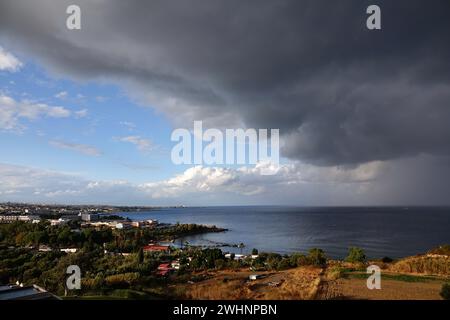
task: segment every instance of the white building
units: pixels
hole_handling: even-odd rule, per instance
[[[234,256],[234,260],[241,260],[246,258],[246,256],[241,254],[235,254]],[[231,259],[231,255],[232,254],[229,253],[225,254],[225,258]]]
[[[99,220],[99,215],[97,214],[84,213],[80,213],[79,216],[81,216],[81,220],[84,221],[95,221]]]
[[[40,217],[39,216],[27,215],[0,215],[0,223],[11,223],[16,221],[29,222],[40,221]]]
[[[62,252],[69,253],[76,253],[78,249],[76,248],[63,248],[59,250]]]
[[[171,268],[178,270],[180,269],[180,262],[178,261],[172,261],[171,264]]]
[[[69,222],[69,220],[65,220],[65,219],[60,218],[58,219],[51,219],[49,220],[51,225],[52,226],[56,226],[65,224]]]
[[[117,223],[115,226],[116,229],[128,229],[132,227],[131,223],[123,222],[119,222],[121,223]]]

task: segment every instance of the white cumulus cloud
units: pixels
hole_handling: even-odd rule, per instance
[[[5,50],[0,46],[0,70],[5,71],[15,72],[19,70],[23,65],[24,64],[20,61],[13,55]]]
[[[55,96],[55,98],[61,99],[65,99],[67,97],[68,93],[66,91],[62,91],[58,93]]]
[[[139,151],[144,152],[149,152],[153,147],[152,142],[148,139],[143,138],[139,136],[124,136],[126,137],[121,137],[117,138],[118,141],[130,143],[136,146]]]
[[[89,145],[74,143],[58,140],[53,140],[48,143],[53,146],[58,148],[65,149],[75,151],[86,155],[93,156],[99,156],[101,155],[101,151],[94,147]]]
[[[42,103],[37,103],[27,100],[17,101],[11,97],[4,95],[0,93],[0,129],[14,131],[14,130],[21,131],[24,127],[20,121],[21,119],[36,120],[42,117],[59,118],[66,118],[71,116],[71,111],[63,107],[57,106],[52,106]]]

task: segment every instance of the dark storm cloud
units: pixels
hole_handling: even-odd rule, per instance
[[[34,56],[54,70],[81,79],[101,78],[124,82],[149,105],[165,112],[177,123],[192,127],[192,119],[205,120],[212,125],[225,125],[241,121],[251,128],[280,128],[284,144],[283,155],[321,165],[352,164],[414,156],[424,153],[439,155],[450,155],[450,45],[448,39],[450,32],[450,1],[317,1],[166,1],[13,1],[0,0],[0,38],[11,47]],[[65,31],[65,8],[74,2],[82,7],[82,31]],[[365,26],[367,6],[375,3],[382,8],[382,31],[368,31]]]

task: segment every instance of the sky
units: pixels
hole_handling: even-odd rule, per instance
[[[237,1],[163,0],[144,1],[94,0],[50,1],[0,0],[0,201],[80,204],[161,205],[449,205],[450,171],[450,32],[450,3],[446,0],[423,1],[347,0],[335,2],[321,0]],[[267,165],[175,165],[171,159],[171,133],[178,128],[192,129],[194,121],[199,120],[208,128],[276,128],[280,130],[281,164],[271,175],[262,175]],[[375,3],[381,8],[382,30],[368,30],[366,8]],[[81,30],[68,30],[66,9],[71,3],[81,7]]]

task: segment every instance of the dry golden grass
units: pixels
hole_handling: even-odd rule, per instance
[[[312,268],[302,267],[289,270],[277,272],[258,272],[258,274],[265,274],[264,278],[253,281],[248,281],[248,276],[252,273],[247,270],[242,270],[238,272],[222,271],[217,273],[213,278],[197,283],[185,286],[184,294],[183,298],[190,299],[197,299],[216,300],[220,299],[239,300],[264,300],[268,299],[279,300],[301,300],[314,298],[320,283],[320,275],[322,270],[318,268]]]
[[[341,299],[372,300],[441,300],[439,293],[442,285],[443,281],[417,282],[409,282],[394,280],[382,280],[381,286],[381,290],[369,290],[366,285],[366,279],[356,278],[348,279],[343,278],[332,281],[327,281],[322,287],[320,295],[316,298],[321,299]]]
[[[423,256],[419,256],[407,258],[401,260],[395,263],[389,267],[389,271],[404,273],[424,274],[429,275],[433,275],[450,276],[450,257],[446,256],[437,256],[425,255]]]
[[[234,270],[223,270],[210,275],[208,279],[192,284],[183,284],[178,289],[178,298],[187,299],[218,300],[299,300],[322,299],[438,299],[440,287],[445,279],[442,275],[448,276],[448,258],[420,256],[403,259],[388,266],[391,272],[407,274],[417,273],[441,275],[437,281],[417,282],[407,282],[399,280],[384,279],[382,286],[383,290],[373,291],[367,289],[365,278],[351,279],[341,278],[344,268],[351,267],[344,263],[335,263],[324,270],[314,267],[301,267],[284,271],[268,272],[257,272],[265,277],[252,282],[247,279],[251,273],[248,269]]]

